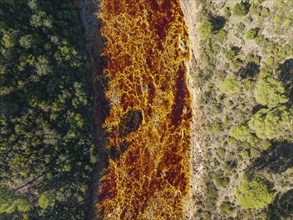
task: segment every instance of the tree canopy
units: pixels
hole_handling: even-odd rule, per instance
[[[0,186],[0,213],[12,213],[16,211],[17,210],[21,212],[26,212],[30,210],[31,208],[31,204],[28,200],[21,196],[16,194],[16,192],[6,187],[2,186]]]
[[[250,120],[248,124],[252,131],[254,131],[259,138],[272,140],[273,139],[281,140],[288,139],[292,139],[293,132],[292,131],[293,109],[288,109],[287,107],[283,106],[272,110],[266,109],[262,109],[255,114]]]
[[[288,102],[289,99],[286,97],[285,93],[285,89],[282,84],[282,83],[277,81],[272,78],[264,78],[266,79],[262,79],[258,82],[257,87],[255,94],[256,100],[262,105],[270,107],[274,107],[280,104],[284,104],[284,103]]]
[[[246,36],[247,39],[251,40],[256,38],[258,34],[259,30],[258,28],[252,28],[254,29],[249,29],[251,30],[247,31]]]
[[[245,209],[261,209],[265,207],[272,202],[275,196],[276,195],[274,190],[270,187],[268,182],[263,178],[260,177],[251,179],[251,180],[246,177],[243,177],[240,181],[239,185],[235,186],[234,190],[234,194],[237,200],[244,210]]]
[[[43,209],[45,209],[49,207],[49,206],[53,206],[55,201],[53,195],[51,195],[47,192],[43,193],[39,198],[38,201],[38,205]]]
[[[231,76],[227,77],[225,81],[220,85],[220,88],[219,88],[222,93],[227,94],[238,94],[241,90],[241,85],[239,81],[237,80],[235,76]]]
[[[0,2],[0,119],[0,184],[7,186],[4,191],[1,187],[0,204],[2,213],[9,213],[9,219],[23,219],[22,212],[31,219],[59,219],[63,215],[70,219],[82,219],[85,214],[84,204],[93,164],[91,158],[95,158],[92,129],[91,131],[92,112],[90,70],[89,62],[85,49],[85,40],[74,1],[66,1],[52,0],[48,1],[34,0],[6,0]],[[44,192],[49,192],[55,196],[53,214],[50,208],[52,202]],[[17,188],[21,188],[21,198],[18,193],[11,193]],[[38,203],[37,195],[42,195],[39,200],[40,207]],[[29,210],[31,204],[34,208]],[[4,217],[0,213],[0,219]]]
[[[206,38],[210,36],[212,32],[214,27],[213,26],[212,22],[208,21],[203,21],[199,26],[198,30],[200,35],[202,38]]]
[[[249,5],[246,4],[248,3],[246,3],[242,1],[243,2],[237,3],[236,4],[233,9],[233,11],[234,15],[239,16],[243,16],[247,14],[249,10]]]

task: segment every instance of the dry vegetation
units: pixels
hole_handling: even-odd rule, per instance
[[[292,84],[293,55],[292,46],[292,2],[284,0],[280,1],[263,0],[257,1],[237,1],[213,0],[205,1],[197,0],[199,11],[198,18],[200,22],[198,26],[198,34],[201,39],[200,45],[201,69],[196,84],[201,90],[202,94],[198,102],[204,116],[202,127],[205,135],[204,144],[206,148],[204,159],[205,174],[204,179],[204,198],[197,202],[197,213],[194,219],[292,219],[293,201],[292,189],[293,185],[292,178],[293,149],[292,144],[293,137]]]

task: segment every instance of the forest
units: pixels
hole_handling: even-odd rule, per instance
[[[292,6],[292,1],[287,0],[273,1],[266,0],[250,1],[232,1],[196,0],[200,11],[198,17],[198,35],[200,39],[200,71],[195,74],[197,87],[202,91],[197,103],[203,115],[202,127],[203,131],[203,142],[205,147],[203,184],[204,188],[203,198],[197,202],[197,214],[196,219],[293,219],[293,107],[293,59],[292,40],[293,32],[292,28],[293,16],[288,11]]]
[[[96,163],[96,154],[94,146],[94,136],[92,120],[92,99],[90,82],[91,78],[89,60],[84,49],[84,37],[74,1],[66,1],[52,0],[48,1],[32,0],[0,0],[0,7],[0,216],[0,220],[27,219],[59,219],[84,219],[89,201],[89,184],[93,167]]]

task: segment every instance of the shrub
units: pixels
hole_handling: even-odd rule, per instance
[[[241,3],[237,3],[234,7],[233,10],[233,14],[237,16],[243,16],[247,14],[249,10],[249,5],[245,4],[247,3],[242,2]]]
[[[224,188],[228,186],[229,182],[229,178],[227,177],[219,176],[219,175],[215,177],[215,182],[217,187],[221,187]]]
[[[19,199],[17,202],[17,209],[21,212],[28,212],[31,208],[31,203],[27,200],[23,199]]]
[[[221,214],[229,215],[230,214],[233,212],[234,207],[232,203],[228,201],[224,201],[220,206],[220,210]]]
[[[243,209],[261,209],[265,207],[272,202],[276,194],[274,190],[272,188],[267,180],[262,177],[255,178],[249,179],[245,177],[240,180],[240,184],[234,187],[234,194],[236,198],[237,201],[239,202]]]
[[[238,94],[241,90],[241,85],[239,81],[234,77],[236,76],[229,76],[220,86],[220,88],[219,88],[222,93],[227,94]]]
[[[49,206],[53,206],[55,201],[54,202],[54,198],[52,196],[45,192],[46,193],[44,193],[39,197],[38,201],[38,205],[43,209],[45,209],[49,207]]]
[[[245,141],[246,140],[251,136],[249,127],[246,125],[239,125],[232,127],[232,129],[230,131],[230,135],[236,139],[241,141]]]
[[[268,57],[266,60],[266,64],[268,65],[272,65],[274,62],[274,58],[272,57]]]
[[[250,29],[246,34],[246,38],[250,40],[255,39],[257,37],[259,30],[258,28],[252,28],[254,29]]]
[[[267,7],[261,9],[263,10],[261,12],[262,16],[266,17],[270,15],[270,11],[269,8],[265,8]]]
[[[241,155],[244,160],[246,160],[250,158],[250,151],[248,150],[246,150],[242,152]]]
[[[236,47],[230,47],[232,48],[225,53],[225,57],[229,60],[233,60],[238,54],[240,52],[240,48]]]
[[[226,17],[230,17],[231,15],[231,11],[229,7],[225,7],[224,9],[224,13]]]
[[[201,37],[205,39],[206,38],[208,38],[210,36],[212,32],[214,27],[213,28],[213,24],[209,21],[203,21],[199,26],[198,31]]]

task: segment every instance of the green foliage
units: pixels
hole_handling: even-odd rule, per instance
[[[17,207],[18,211],[23,212],[28,212],[32,207],[31,201],[30,203],[28,200],[22,199],[18,199],[17,202]]]
[[[236,139],[241,141],[245,141],[249,139],[251,135],[249,127],[246,125],[238,125],[233,127],[232,127],[230,131],[230,135]]]
[[[195,218],[204,219],[228,219],[232,218],[243,219],[283,219],[278,216],[290,216],[288,206],[280,212],[274,212],[279,203],[269,208],[272,213],[268,214],[267,209],[243,209],[238,203],[233,206],[234,201],[231,197],[230,187],[225,187],[230,183],[234,186],[237,181],[238,176],[243,175],[247,172],[252,175],[263,175],[267,179],[274,180],[278,193],[286,191],[291,183],[292,175],[288,174],[290,164],[289,153],[285,156],[279,154],[279,144],[292,146],[293,136],[291,86],[292,59],[288,58],[293,56],[289,45],[291,35],[288,30],[293,21],[286,12],[292,1],[286,0],[277,1],[273,4],[262,4],[265,0],[250,1],[244,0],[235,1],[235,8],[233,1],[221,1],[215,5],[215,1],[200,1],[202,20],[210,20],[216,26],[212,18],[225,16],[225,28],[217,32],[214,26],[209,39],[200,43],[200,50],[202,67],[199,74],[195,79],[198,87],[202,92],[200,98],[200,108],[203,113],[202,126],[204,133],[203,144],[207,146],[203,161],[205,171],[204,182],[209,185],[209,189],[204,191],[203,205]],[[258,196],[251,196],[259,206]],[[220,196],[211,196],[211,194],[218,191]],[[292,190],[287,196],[292,196]],[[249,40],[254,39],[255,44]]]
[[[16,31],[12,31],[8,32],[5,32],[2,37],[3,46],[7,48],[11,48],[15,46],[17,44],[18,32]]]
[[[258,137],[262,139],[270,139],[268,140],[276,139],[280,140],[285,139],[292,139],[292,128],[293,112],[293,108],[289,109],[284,106],[280,107],[279,107],[272,110],[266,109],[262,109],[255,114],[250,120],[248,124],[251,130],[255,132]]]
[[[221,84],[219,88],[222,93],[227,94],[238,94],[241,90],[241,86],[240,82],[235,78],[237,77],[232,76],[228,76],[230,77],[227,77],[225,81]]]
[[[46,192],[44,193],[39,197],[38,201],[38,205],[43,209],[45,209],[49,207],[49,206],[53,206],[55,202],[55,200],[53,196]]]
[[[262,105],[267,106],[271,108],[284,103],[288,102],[288,98],[285,95],[285,90],[281,82],[279,82],[271,78],[264,78],[266,79],[262,79],[258,82],[255,96],[257,101]]]
[[[1,212],[9,213],[7,219],[84,219],[86,206],[84,205],[87,192],[83,189],[89,184],[93,165],[90,158],[94,147],[91,126],[92,119],[90,70],[89,63],[84,47],[85,43],[84,36],[81,30],[75,3],[71,1],[52,0],[48,1],[34,0],[6,0],[0,2],[0,15],[2,19],[0,25],[0,168],[0,185],[16,184],[25,187],[21,188],[22,195],[40,195],[40,207],[36,198],[29,198],[10,192],[0,199],[7,198],[0,206]],[[47,196],[46,191],[55,195],[54,202]],[[26,216],[20,216],[20,212],[25,212]],[[54,212],[50,207],[54,204]]]
[[[237,200],[244,210],[245,209],[260,209],[264,208],[273,201],[274,198],[276,194],[275,192],[270,185],[265,179],[260,177],[251,179],[245,177],[240,180],[240,181],[239,185],[235,186],[234,189],[234,194]]]
[[[34,42],[33,36],[31,35],[24,35],[26,36],[21,37],[19,41],[20,45],[21,46],[26,49],[28,49],[32,47]]]
[[[199,26],[198,31],[200,35],[203,39],[210,37],[211,33],[212,33],[213,29],[214,28],[212,23],[209,21],[203,21]]]
[[[238,54],[240,50],[239,48],[235,47],[230,47],[232,48],[225,53],[225,57],[229,60],[233,60]]]
[[[257,28],[252,28],[254,29],[250,29],[249,32],[248,30],[246,34],[246,38],[250,40],[255,39],[258,35],[259,29]]]
[[[226,7],[225,6],[224,11],[226,17],[230,17],[232,15],[231,12],[230,8],[228,7]]]
[[[247,14],[249,10],[249,5],[245,4],[247,3],[241,2],[239,3],[238,3],[234,6],[233,11],[232,9],[234,15],[239,16],[243,16]]]
[[[227,187],[229,183],[229,179],[228,177],[220,176],[219,175],[215,178],[215,182],[218,187],[222,187],[223,188]]]
[[[16,192],[6,187],[4,187],[0,186],[0,213],[12,213],[18,210],[20,212],[26,212],[30,210],[31,208],[31,203],[23,197],[16,194]]]
[[[225,201],[221,203],[220,207],[220,211],[222,214],[229,215],[233,212],[234,206],[231,202],[227,201]]]
[[[216,187],[215,186],[212,182],[207,182],[204,187],[205,192],[207,192],[207,198],[203,201],[203,205],[209,210],[211,210],[215,207],[218,196],[218,192]]]

